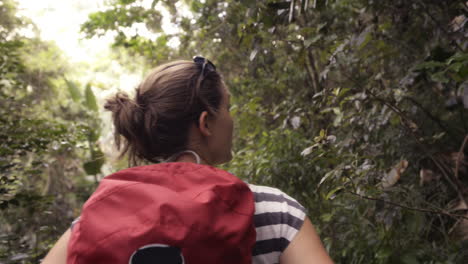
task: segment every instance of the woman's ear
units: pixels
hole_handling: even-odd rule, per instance
[[[207,111],[204,111],[200,114],[198,122],[199,126],[198,127],[202,135],[207,136],[211,136],[212,133],[211,132],[209,124],[209,115]]]

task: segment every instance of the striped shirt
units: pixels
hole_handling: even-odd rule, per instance
[[[297,201],[278,189],[270,187],[248,184],[254,195],[255,205],[254,223],[257,233],[256,244],[254,245],[252,262],[255,264],[274,264],[279,263],[279,258],[281,254],[287,247],[303,224],[306,214],[304,207],[300,205]]]

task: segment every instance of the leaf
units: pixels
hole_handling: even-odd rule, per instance
[[[294,129],[298,129],[300,125],[301,120],[299,116],[294,116],[294,117],[290,119],[291,125],[292,125]]]
[[[428,61],[416,65],[413,69],[416,70],[430,69],[431,70],[441,67],[444,67],[445,65],[445,63],[436,61]]]
[[[446,132],[441,132],[437,134],[436,134],[433,136],[432,137],[433,139],[438,140],[442,138],[446,135]]]
[[[328,135],[326,139],[327,141],[327,143],[331,143],[332,144],[336,142],[336,136],[334,135]]]
[[[100,135],[100,131],[101,132],[99,127],[89,127],[88,134],[88,138],[89,142],[95,142],[99,139]]]
[[[451,70],[458,73],[463,66],[463,64],[459,62],[455,63],[449,66],[448,69],[449,70]]]
[[[364,40],[363,40],[359,46],[359,49],[363,49],[372,39],[372,35],[369,33],[367,33]]]
[[[151,4],[151,9],[154,9],[156,5],[159,1],[160,0],[153,0]]]
[[[324,138],[326,136],[326,132],[323,128],[322,130],[321,128],[319,136],[322,138]]]
[[[335,188],[326,195],[325,198],[327,200],[333,199],[335,195],[336,194],[344,189],[344,187],[340,186]]]
[[[460,53],[458,52],[447,60],[447,65],[452,63],[453,61],[464,62],[468,61],[468,53]]]
[[[335,174],[335,170],[332,170],[325,174],[325,176],[321,178],[320,182],[318,183],[317,188],[321,188],[320,187],[329,177],[334,175]]]
[[[322,38],[322,35],[318,34],[320,35],[317,35],[312,38],[306,39],[304,42],[304,46],[305,48],[309,48],[311,45],[315,43]]]
[[[254,49],[250,54],[249,59],[251,61],[253,61],[255,58],[258,52],[258,49]]]
[[[438,72],[432,75],[431,74],[431,79],[436,82],[444,83],[448,83],[449,81],[449,79],[445,76],[445,72],[441,71],[443,72]]]
[[[102,158],[96,158],[96,159],[84,163],[83,166],[83,167],[85,171],[88,175],[95,175],[101,173],[101,167],[102,167],[104,163],[104,159]]]
[[[70,95],[74,102],[79,102],[82,96],[80,91],[76,84],[72,81],[70,81],[65,78],[64,78],[68,88]]]
[[[335,120],[334,118],[333,124],[335,127],[339,126],[342,121],[343,117],[344,117],[344,113],[342,112],[337,108],[335,108],[339,110],[334,112],[338,112],[336,114]]]
[[[327,214],[323,214],[319,217],[323,220],[322,221],[326,222],[330,222],[331,218],[332,220],[333,214],[329,213],[325,213]]]
[[[316,145],[314,145],[309,147],[308,147],[303,150],[300,154],[302,155],[300,156],[306,156],[310,154],[310,152],[311,154],[314,147],[315,149]]]
[[[449,211],[455,211],[462,210],[460,211],[467,210],[468,208],[468,207],[465,201],[461,200],[457,200],[456,203],[449,208]]]
[[[373,25],[369,25],[363,30],[357,38],[356,41],[356,46],[360,49],[364,48],[372,39],[372,35],[371,32],[373,28]]]
[[[387,188],[392,186],[396,184],[400,178],[402,173],[405,171],[408,166],[408,161],[406,160],[402,160],[394,167],[389,171],[391,172],[386,173],[382,179],[382,186],[383,188]]]
[[[136,1],[137,0],[119,0],[118,2],[123,5],[127,5],[132,3]]]
[[[96,112],[98,111],[98,106],[95,95],[94,94],[91,88],[91,84],[89,82],[86,86],[85,93],[85,105],[88,109],[93,111]]]

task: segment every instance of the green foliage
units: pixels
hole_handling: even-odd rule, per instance
[[[142,0],[125,0],[121,1],[114,1],[113,5],[107,10],[90,14],[88,20],[81,27],[86,36],[90,37],[96,35],[101,36],[111,31],[115,37],[114,47],[126,47],[131,54],[138,54],[142,55],[153,63],[166,59],[171,52],[167,45],[168,36],[163,33],[161,28],[162,20],[162,15],[155,7],[158,1],[152,1],[152,9],[145,9],[142,5]],[[143,35],[146,31],[151,33],[156,38],[156,42],[142,37],[138,27],[143,28]],[[170,1],[167,1],[166,6],[170,6]]]
[[[85,91],[85,104],[88,109],[94,112],[96,112],[98,111],[98,107],[97,103],[96,98],[91,88],[91,84],[89,82],[86,86]]]
[[[338,1],[185,1],[195,15],[193,21],[167,6],[181,30],[177,37],[182,44],[169,52],[166,45],[154,45],[153,53],[148,53],[147,43],[143,36],[127,48],[148,58],[148,62],[155,63],[176,57],[189,58],[195,54],[203,54],[211,59],[224,75],[234,100],[232,112],[237,119],[235,159],[224,168],[254,183],[277,186],[299,199],[309,210],[309,215],[319,231],[326,247],[337,263],[461,263],[468,255],[463,249],[463,238],[457,237],[454,230],[461,230],[461,218],[452,214],[464,214],[451,208],[464,196],[468,177],[465,163],[454,161],[453,156],[463,155],[458,152],[468,131],[466,117],[468,107],[466,31],[463,27],[466,11],[465,3],[457,1],[368,1],[360,0]],[[383,188],[383,179],[405,161],[409,165],[391,187]],[[119,32],[120,28],[101,26],[100,30]],[[96,28],[83,24],[83,30],[89,33]],[[132,25],[135,17],[120,18]],[[117,37],[117,46],[126,38]],[[115,4],[111,9],[124,7]],[[424,176],[430,172],[433,178]]]
[[[102,154],[96,142],[100,132],[98,123],[94,114],[97,108],[95,96],[89,86],[85,91],[84,105],[74,106],[63,92],[65,83],[60,82],[68,67],[61,54],[60,50],[51,43],[44,42],[35,38],[28,39],[15,33],[25,24],[23,19],[16,16],[14,2],[6,1],[0,7],[0,88],[0,195],[0,263],[38,263],[54,242],[60,233],[68,227],[73,218],[80,214],[76,210],[80,207],[96,184],[85,179],[86,173],[82,168],[86,160],[98,160],[102,164],[94,168],[93,174],[99,173],[103,162]],[[78,101],[82,93],[76,86],[72,98]]]
[[[251,182],[279,187],[304,204],[328,251],[337,263],[464,263],[468,257],[466,213],[462,205],[467,196],[468,169],[464,142],[468,133],[467,114],[468,105],[466,33],[466,3],[459,1],[370,1],[364,0],[270,1],[212,1],[152,1],[151,8],[145,8],[142,0],[114,0],[107,9],[90,15],[81,30],[89,37],[112,33],[115,37],[114,47],[138,58],[144,56],[150,67],[173,58],[190,58],[196,54],[203,54],[215,63],[224,76],[233,98],[232,114],[236,117],[235,158],[223,168]],[[28,20],[16,16],[14,2],[4,1],[0,8],[0,55],[0,80],[0,225],[0,263],[32,263],[38,261],[60,233],[66,228],[94,187],[84,176],[99,175],[105,160],[97,142],[101,133],[92,82],[83,86],[74,80],[64,78],[69,68],[56,47],[38,39],[26,39],[15,34]],[[162,16],[155,6],[167,8],[180,32],[171,36],[161,31]],[[194,18],[185,16],[179,7],[185,3],[190,9]],[[149,38],[136,29],[143,26],[154,35]],[[168,43],[175,39],[181,43],[173,49]],[[383,185],[393,176],[390,186]]]
[[[127,5],[130,3],[123,3],[112,9],[91,14],[88,21],[83,26],[84,31],[88,36],[97,35],[103,35],[108,30],[115,30],[123,28],[130,28],[135,23],[144,23],[150,28],[155,31],[160,31],[160,23],[161,17],[160,13],[155,10],[147,10],[140,6]]]

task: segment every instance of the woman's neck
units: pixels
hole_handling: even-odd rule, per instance
[[[202,164],[209,164],[195,152],[190,150],[189,150],[179,153],[176,157],[175,156],[173,161],[176,162],[188,162]]]

